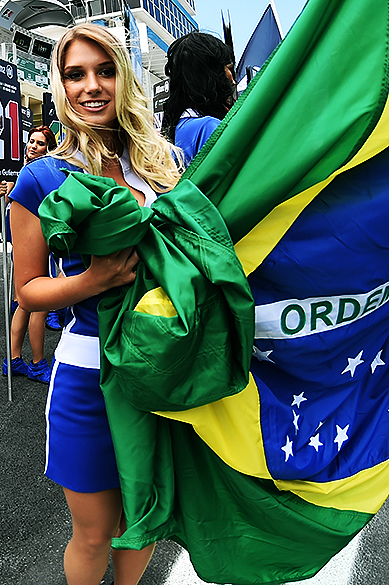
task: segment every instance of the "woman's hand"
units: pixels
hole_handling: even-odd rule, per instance
[[[19,302],[24,309],[30,312],[64,307],[69,306],[115,287],[132,283],[136,276],[136,266],[139,261],[139,257],[132,246],[121,251],[102,257],[91,257],[91,264],[84,272],[64,278],[49,278],[48,273],[48,258],[49,252],[41,230],[39,218],[18,203],[14,201],[11,206],[11,225],[13,237],[15,288]]]
[[[7,195],[8,189],[8,185],[6,181],[4,180],[3,179],[0,183],[0,197]]]
[[[113,253],[109,255],[100,257],[92,256],[90,266],[88,270],[91,278],[95,279],[96,283],[102,287],[101,291],[131,283],[135,280],[136,274],[136,267],[139,261],[139,257],[134,247],[129,247],[119,252]]]

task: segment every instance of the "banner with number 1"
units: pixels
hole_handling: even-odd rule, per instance
[[[21,98],[20,85],[18,81],[16,65],[2,60],[0,60],[0,180],[15,181],[23,164],[22,130],[21,117]]]

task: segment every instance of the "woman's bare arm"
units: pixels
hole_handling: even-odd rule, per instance
[[[61,308],[74,304],[114,287],[133,282],[136,275],[134,270],[140,258],[132,248],[127,248],[120,252],[99,258],[92,256],[90,267],[81,274],[64,278],[50,278],[48,274],[48,259],[49,251],[41,230],[39,218],[18,203],[13,201],[11,208],[11,226],[13,242],[14,262],[15,273],[14,277],[16,293],[21,307],[30,312]]]

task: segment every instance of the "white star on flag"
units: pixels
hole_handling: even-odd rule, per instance
[[[293,424],[295,427],[295,431],[296,435],[299,429],[298,422],[298,420],[300,416],[301,415],[297,414],[296,413],[293,409]]]
[[[254,345],[252,355],[258,359],[260,361],[269,361],[267,362],[276,363],[268,357],[274,351],[272,350],[262,351]]]
[[[342,374],[346,373],[348,370],[350,373],[351,377],[353,377],[357,366],[365,362],[361,359],[363,352],[363,350],[361,350],[358,355],[354,358],[348,358],[348,366],[340,373]]]
[[[286,463],[291,455],[293,458],[293,453],[292,449],[293,441],[290,441],[289,436],[287,436],[286,439],[286,444],[282,447],[281,448],[285,453],[285,461]]]
[[[381,349],[377,354],[371,364],[371,368],[372,374],[374,374],[376,367],[382,365],[386,365],[384,361],[381,359],[381,355],[383,350]]]
[[[303,396],[304,394],[304,392],[303,392],[299,395],[293,395],[294,400],[293,401],[291,405],[292,406],[297,405],[298,409],[300,406],[301,402],[305,401],[308,399]]]
[[[309,446],[311,446],[315,448],[316,452],[318,452],[320,446],[323,446],[323,443],[321,443],[319,437],[319,432],[318,434],[312,437],[310,437],[310,441],[308,445]]]
[[[347,433],[349,426],[348,424],[343,430],[339,425],[336,425],[337,432],[337,436],[334,440],[334,442],[338,444],[338,452],[341,448],[343,443],[348,439]]]

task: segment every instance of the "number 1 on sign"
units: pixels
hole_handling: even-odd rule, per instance
[[[9,101],[6,107],[5,111],[5,115],[10,121],[11,148],[11,160],[20,160],[20,153],[19,130],[19,112],[18,103],[14,101]]]
[[[10,120],[10,138],[11,160],[18,161],[20,160],[20,152],[19,131],[20,127],[19,120],[19,107],[17,102],[10,100],[4,110],[3,104],[0,101],[0,137],[3,133],[4,129],[4,117]],[[4,139],[0,139],[0,159],[5,160],[5,146]]]

